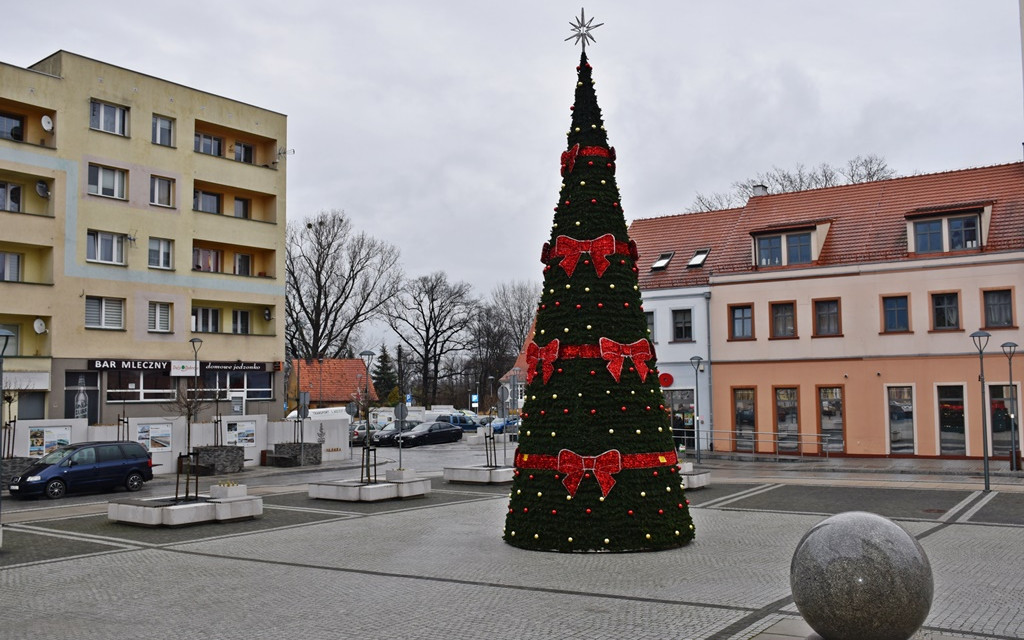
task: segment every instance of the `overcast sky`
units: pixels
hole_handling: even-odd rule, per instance
[[[0,41],[3,62],[25,67],[61,49],[287,114],[289,127],[287,214],[292,221],[326,208],[344,209],[359,229],[399,246],[408,276],[444,269],[453,280],[467,280],[484,296],[499,282],[541,279],[540,250],[548,235],[559,187],[559,154],[564,151],[580,47],[564,41],[581,6],[600,23],[588,51],[609,138],[618,151],[618,184],[627,220],[685,211],[698,192],[712,193],[773,166],[840,164],[857,155],[878,154],[901,173],[934,172],[1021,160],[1024,135],[1018,2],[1011,0],[864,0],[840,3],[817,0],[633,0],[514,0],[347,0],[321,1],[219,0],[121,3],[107,7],[77,0],[50,0],[22,12]]]

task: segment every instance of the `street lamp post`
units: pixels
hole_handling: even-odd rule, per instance
[[[201,338],[195,337],[189,340],[194,352],[193,398],[188,413],[186,453],[188,457],[188,471],[186,477],[185,497],[188,498],[189,494],[189,487],[195,466],[196,461],[192,449],[192,424],[198,412],[198,399],[199,395],[198,382],[199,372],[198,357],[198,353],[204,341]],[[198,475],[195,476],[196,496],[198,499]]]
[[[1010,465],[1010,471],[1020,471],[1020,461],[1017,454],[1017,447],[1018,439],[1017,435],[1016,418],[1017,411],[1016,390],[1013,382],[1012,369],[1012,360],[1016,350],[1020,346],[1013,342],[1005,342],[1001,345],[1001,349],[1008,359],[1008,372],[1010,392],[1010,407],[1009,411],[1011,438]]]
[[[4,387],[3,382],[4,360],[6,350],[9,340],[15,336],[11,331],[4,329],[0,329],[0,399],[2,399]],[[2,502],[0,502],[0,548],[2,548],[3,537],[2,508]],[[2,499],[2,488],[0,488],[0,499]],[[0,422],[2,422],[2,415],[0,415]],[[0,402],[0,408],[2,408],[2,402]],[[6,475],[2,479],[6,481]],[[1,466],[3,461],[0,461]]]
[[[696,355],[689,358],[695,373],[694,404],[694,423],[695,441],[696,459],[699,464],[701,461],[701,455],[699,433],[700,420],[699,417],[699,371],[703,358],[700,356]]]
[[[977,331],[969,335],[978,351],[980,370],[979,379],[981,386],[982,424],[983,463],[984,483],[984,491],[989,493],[990,487],[988,442],[988,409],[985,398],[984,351],[989,341],[991,334],[985,331]]]
[[[493,401],[494,393],[493,388],[494,376],[489,374],[488,379],[489,385],[488,389],[489,391],[487,403],[488,405],[488,415],[490,415],[494,400]]]
[[[518,384],[518,377],[521,370],[519,367],[513,367],[511,381],[512,401],[511,406],[514,412],[518,415],[518,399],[519,395]]]
[[[364,362],[366,369],[364,393],[365,409],[364,416],[366,423],[366,432],[363,445],[363,458],[361,475],[365,470],[366,484],[373,484],[375,479],[375,471],[371,456],[371,439],[370,416],[369,412],[370,398],[369,392],[370,386],[370,368],[373,360],[376,354],[370,350],[365,350],[359,354]],[[401,430],[397,436],[401,437]]]

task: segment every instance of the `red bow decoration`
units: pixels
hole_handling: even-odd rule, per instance
[[[561,175],[564,176],[573,171],[576,158],[578,156],[580,148],[579,144],[576,144],[570,149],[561,154]]]
[[[547,383],[554,370],[554,361],[558,358],[559,340],[555,339],[550,342],[544,347],[539,347],[535,342],[531,342],[527,348],[526,361],[527,365],[526,376],[527,383],[531,383],[536,374],[536,366],[538,362],[542,362],[543,382]]]
[[[592,240],[578,240],[563,235],[556,238],[554,247],[550,251],[550,257],[555,258],[562,257],[561,265],[568,276],[572,275],[583,252],[589,252],[599,278],[611,264],[607,257],[616,254],[616,241],[613,234],[609,233]]]
[[[626,357],[631,358],[640,377],[644,382],[649,369],[645,362],[653,357],[650,344],[645,338],[630,344],[619,343],[602,336],[599,341],[600,352],[603,359],[609,361],[607,368],[617,383],[620,379],[621,371]]]
[[[574,496],[583,478],[586,471],[592,471],[601,489],[602,494],[606,497],[616,482],[612,475],[622,470],[622,454],[617,450],[609,450],[597,456],[582,456],[567,449],[561,449],[557,457],[557,471],[564,474],[563,483],[568,491],[570,496]]]

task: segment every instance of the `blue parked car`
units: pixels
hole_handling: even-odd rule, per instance
[[[510,433],[516,433],[518,430],[519,422],[519,418],[515,417],[511,417],[505,420],[498,419],[492,422],[490,426],[495,434],[504,434],[507,426]]]
[[[18,497],[40,495],[53,499],[61,498],[70,490],[107,490],[121,485],[129,491],[139,491],[145,482],[153,479],[151,454],[137,442],[112,442],[85,442],[60,447],[40,459],[20,475],[12,478],[8,486],[10,494]]]

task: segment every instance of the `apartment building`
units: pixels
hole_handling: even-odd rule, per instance
[[[3,420],[88,417],[90,424],[114,424],[122,416],[166,415],[183,391],[219,401],[202,414],[244,412],[281,417],[283,404],[285,241],[286,213],[286,116],[264,109],[60,50],[26,69],[0,62],[0,327],[14,333],[5,352],[5,386],[13,402],[5,403]]]
[[[1023,307],[1018,291],[1024,284],[1024,163],[1015,163],[786,194],[756,195],[741,209],[638,220],[629,229],[640,250],[640,283],[653,328],[661,372],[672,372],[665,391],[696,389],[712,404],[699,412],[710,419],[705,427],[715,450],[879,456],[982,457],[984,440],[991,456],[1009,456],[1011,421],[1024,367],[1019,357],[1011,384],[1011,361],[1000,347],[1004,343],[1024,344],[1019,324]],[[982,393],[979,353],[970,335],[978,330],[991,334],[985,352],[985,389]],[[699,388],[693,371],[685,372],[689,354],[702,356]],[[694,329],[688,334],[683,319],[688,309]],[[706,334],[699,331],[706,312]]]

